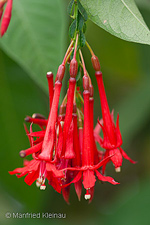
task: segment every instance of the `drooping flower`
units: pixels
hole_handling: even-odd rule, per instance
[[[83,185],[86,190],[85,199],[89,199],[91,202],[94,192],[94,188],[96,180],[95,175],[96,175],[99,180],[108,182],[115,185],[119,183],[115,181],[114,180],[114,179],[108,176],[103,176],[98,170],[98,169],[110,160],[111,156],[108,157],[101,161],[96,164],[94,164],[95,160],[94,157],[95,155],[93,130],[91,133],[91,115],[89,114],[92,114],[90,108],[90,100],[89,83],[89,79],[85,71],[85,75],[83,77],[83,84],[84,90],[83,94],[84,100],[84,119],[83,134],[83,138],[82,159],[82,166],[80,167],[77,166],[65,168],[68,171],[77,171],[76,175],[73,180],[69,183],[65,185],[61,186],[64,188],[71,184],[72,183],[76,184],[80,181],[83,180]]]
[[[117,122],[115,127],[113,116],[113,112],[110,114],[101,73],[98,59],[92,51],[92,60],[93,66],[96,72],[96,76],[100,94],[102,113],[102,119],[98,123],[94,130],[94,114],[94,91],[91,79],[85,67],[84,61],[78,42],[78,32],[74,41],[72,40],[65,55],[63,62],[58,68],[54,84],[52,71],[47,73],[47,78],[49,90],[49,115],[48,119],[39,114],[33,114],[32,117],[28,116],[24,120],[30,124],[30,129],[25,124],[25,130],[31,146],[28,149],[20,151],[20,156],[24,158],[30,155],[33,159],[30,161],[26,160],[24,163],[24,167],[15,169],[15,170],[8,173],[15,174],[19,177],[25,176],[25,182],[30,186],[35,180],[37,185],[43,190],[46,188],[45,181],[47,178],[49,184],[58,192],[62,194],[66,202],[69,204],[70,188],[72,182],[79,200],[80,200],[82,191],[82,184],[86,191],[85,198],[91,202],[94,195],[94,189],[96,178],[101,181],[105,181],[114,185],[119,184],[112,177],[104,175],[106,164],[111,160],[114,164],[117,171],[122,164],[122,156],[132,161],[121,148],[122,143],[122,139],[119,127],[119,115],[117,118]],[[59,104],[63,78],[65,73],[66,63],[70,63],[70,75],[68,88],[65,96],[59,107]],[[34,124],[38,125],[40,131],[33,131]],[[103,149],[103,151],[97,148],[96,142],[98,142]],[[79,83],[78,80],[83,74],[83,79]],[[102,129],[103,133],[103,139],[99,134]],[[82,91],[81,82],[83,86],[83,94]]]
[[[100,137],[99,142],[102,148],[106,149],[105,157],[110,156],[108,155],[113,155],[110,160],[112,161],[114,165],[117,172],[119,172],[122,165],[122,157],[123,157],[128,160],[132,163],[137,163],[131,159],[124,151],[121,147],[122,143],[123,143],[121,134],[119,126],[119,114],[117,117],[116,127],[114,123],[113,113],[113,111],[111,115],[109,108],[105,91],[104,86],[102,75],[102,72],[98,71],[95,72],[99,91],[101,105],[102,113],[102,119],[103,125],[100,121],[99,124],[101,126],[103,133],[103,139],[101,138]]]
[[[61,190],[60,185],[55,186],[57,185],[54,184],[58,182],[58,179],[56,178],[62,178],[64,175],[62,171],[57,170],[55,166],[48,162],[42,161],[37,158],[38,159],[34,159],[27,163],[28,164],[24,167],[15,169],[15,170],[9,172],[11,175],[16,174],[17,177],[19,178],[26,175],[25,179],[24,179],[27,184],[30,185],[35,181],[36,181],[36,185],[42,190],[45,190],[46,187],[45,182],[46,177],[50,182],[51,180],[51,184],[57,192],[60,192]]]

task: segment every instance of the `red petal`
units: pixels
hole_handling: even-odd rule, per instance
[[[51,185],[54,189],[55,190],[59,193],[61,193],[62,187],[61,186],[61,182],[55,177],[53,177],[51,173],[48,173],[47,179],[49,180],[49,185]]]
[[[119,149],[112,149],[114,150],[109,150],[109,156],[113,155],[111,158],[111,160],[113,163],[116,169],[117,168],[122,166],[122,155]]]
[[[28,136],[35,137],[44,137],[45,133],[45,131],[40,131],[36,132],[33,132],[28,134]]]
[[[91,196],[90,200],[89,198],[89,203],[91,203],[93,199],[94,195],[94,187],[93,187],[88,190],[88,191]]]
[[[119,184],[119,183],[115,181],[112,177],[107,176],[103,176],[102,174],[100,174],[97,170],[95,171],[97,176],[99,180],[103,181],[108,182],[114,185]]]
[[[79,172],[78,173],[74,179],[70,182],[68,184],[62,185],[62,188],[64,188],[70,185],[70,184],[78,182],[81,178],[82,176],[82,172],[81,171]]]
[[[31,185],[39,176],[39,171],[38,170],[33,172],[32,172],[27,175],[24,180],[27,184],[27,185]]]
[[[119,148],[123,157],[128,160],[132,163],[134,164],[138,162],[137,161],[133,161],[124,151],[121,147]]]
[[[62,193],[63,197],[67,204],[70,204],[69,201],[70,190],[70,186],[66,186],[68,187],[62,189]]]
[[[79,202],[81,198],[82,188],[82,180],[81,179],[75,183],[74,184],[76,193],[78,197]]]
[[[85,189],[88,189],[94,187],[96,181],[94,173],[94,171],[88,170],[87,170],[83,172],[83,185]]]
[[[119,114],[117,115],[116,128],[117,142],[117,147],[120,147],[121,146],[123,141],[122,142],[122,138],[119,126]]]
[[[60,178],[64,177],[64,175],[62,171],[56,169],[56,166],[50,163],[46,163],[46,170],[50,172],[52,172],[55,177]]]
[[[109,156],[105,158],[96,165],[94,166],[92,166],[92,170],[98,169],[100,167],[108,163],[110,160],[112,156],[113,155]]]

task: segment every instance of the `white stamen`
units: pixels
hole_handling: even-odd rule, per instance
[[[90,194],[85,194],[85,196],[84,196],[86,200],[88,200],[92,197],[91,196]]]
[[[45,190],[46,189],[46,185],[42,184],[40,187],[40,190]]]
[[[36,185],[38,187],[42,186],[41,185],[41,184],[37,178]]]
[[[118,167],[116,168],[115,169],[116,172],[121,172],[121,167]]]

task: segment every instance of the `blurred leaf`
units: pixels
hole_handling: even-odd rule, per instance
[[[88,18],[88,17],[87,13],[84,8],[81,4],[79,0],[77,0],[78,8],[78,9],[83,17],[86,22]]]
[[[99,26],[107,31],[113,35],[114,35],[124,40],[140,43],[146,44],[150,44],[150,32],[143,19],[134,1],[132,0],[81,0],[81,2],[85,8],[88,14],[89,18],[90,19]]]
[[[69,29],[69,34],[72,39],[74,36],[75,30],[76,32],[76,19],[74,20],[73,21],[70,26]]]
[[[124,195],[121,196],[121,200],[120,198],[116,199],[116,201],[112,206],[112,210],[109,211],[114,211],[114,205],[117,206],[116,210],[112,215],[108,215],[105,217],[104,224],[111,225],[111,224],[120,225],[134,224],[139,225],[143,224],[144,225],[149,225],[150,220],[149,219],[150,198],[149,192],[150,188],[150,184],[149,180],[144,180],[146,181],[141,182],[139,188],[139,190],[134,194],[132,198],[128,199],[127,195],[128,196],[130,196],[130,189],[128,190],[125,191]],[[124,202],[124,204],[120,206],[120,202]],[[131,192],[133,192],[134,185],[131,189]]]
[[[0,45],[3,50],[28,72],[31,76],[42,88],[47,89],[47,85],[45,77],[47,71],[51,70],[55,74],[58,66],[62,59],[62,53],[64,49],[65,45],[64,40],[64,33],[66,24],[65,21],[64,3],[60,0],[43,0],[45,1],[37,0],[14,0],[13,7],[12,17],[10,25],[8,31],[0,41]]]
[[[24,178],[19,179],[15,176],[11,176],[8,172],[18,167],[23,167],[23,160],[19,156],[19,150],[25,149],[29,147],[29,143],[23,127],[24,117],[27,115],[31,115],[35,112],[38,112],[47,116],[45,112],[46,112],[46,103],[48,103],[48,99],[44,94],[27,75],[24,71],[5,55],[0,50],[0,66],[1,70],[0,75],[1,86],[0,91],[0,105],[1,103],[0,117],[1,131],[0,129],[1,145],[0,170],[0,184],[6,192],[7,192],[15,198],[22,204],[22,208],[28,207],[29,210],[33,209],[35,210],[39,208],[42,201],[44,201],[46,193],[50,196],[47,189],[44,193],[37,189],[34,184],[30,187],[24,182]]]
[[[144,127],[150,114],[150,76],[146,77],[144,77],[144,78],[140,83],[137,88],[132,91],[129,95],[127,95],[125,99],[122,99],[122,101],[119,106],[115,108],[116,115],[118,111],[120,115],[120,125],[123,139],[129,142],[130,142],[133,137],[137,134],[140,129]]]
[[[148,0],[135,0],[136,4],[141,7],[146,8],[144,9],[150,10],[150,1]]]
[[[70,16],[72,13],[73,8],[74,4],[74,0],[71,0],[68,6],[67,11]]]

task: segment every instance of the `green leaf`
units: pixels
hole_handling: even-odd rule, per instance
[[[84,22],[83,29],[83,33],[85,33],[87,28],[86,22],[85,24]]]
[[[69,28],[69,34],[72,39],[74,36],[74,34],[76,30],[76,22],[77,24],[76,18],[71,24]]]
[[[77,22],[78,21],[77,28],[79,31],[83,31],[82,30],[84,23],[84,19],[80,12],[78,10]]]
[[[73,8],[74,4],[74,0],[71,0],[68,6],[67,11],[70,16],[72,13]]]
[[[88,17],[87,13],[83,6],[81,4],[79,0],[77,0],[78,6],[78,8],[85,21],[87,21]]]
[[[81,30],[79,33],[79,43],[82,48],[85,44],[86,40],[85,36]]]
[[[24,68],[24,69],[42,88],[47,89],[47,82],[45,78],[47,70],[53,71],[54,74],[56,74],[57,68],[61,62],[63,55],[62,55],[65,45],[64,37],[65,23],[64,3],[60,0],[51,1],[47,0],[42,1],[40,0],[14,0],[13,5],[12,18],[7,32],[4,36],[0,41],[0,45],[2,49],[20,65]]]
[[[86,10],[90,19],[96,24],[107,31],[113,35],[118,37],[124,40],[129,41],[146,44],[150,44],[150,31],[144,21],[142,16],[139,11],[134,1],[135,0],[81,0],[81,2],[83,6]]]

